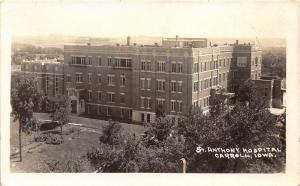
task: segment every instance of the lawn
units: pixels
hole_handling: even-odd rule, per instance
[[[71,122],[81,124],[85,127],[70,125],[63,126],[63,136],[64,142],[58,145],[48,144],[44,142],[35,142],[34,139],[35,133],[27,135],[22,132],[22,145],[23,161],[19,163],[18,146],[18,121],[16,122],[11,121],[10,144],[11,142],[11,165],[10,167],[12,172],[51,172],[55,166],[60,166],[60,171],[69,170],[61,167],[68,166],[78,167],[80,172],[91,172],[95,170],[89,165],[84,156],[88,150],[99,145],[99,137],[103,126],[107,125],[108,122],[100,120],[71,116]],[[122,123],[122,127],[124,128],[124,132],[129,133],[141,134],[146,129],[142,126]],[[38,119],[49,119],[47,114],[34,114]],[[80,161],[80,165],[74,165],[74,162],[77,162]]]

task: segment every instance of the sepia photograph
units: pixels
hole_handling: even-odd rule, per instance
[[[9,88],[1,91],[8,91],[6,112],[8,124],[2,123],[1,130],[7,129],[8,140],[7,149],[9,173],[97,173],[96,176],[111,173],[191,173],[195,176],[205,173],[287,174],[287,149],[292,148],[297,157],[294,163],[297,168],[299,162],[299,120],[286,118],[295,107],[289,108],[288,100],[293,101],[294,97],[288,97],[288,87],[293,89],[293,81],[287,86],[288,63],[293,58],[287,56],[291,35],[287,34],[290,28],[295,29],[288,9],[298,5],[284,1],[271,3],[251,2],[244,3],[208,2],[159,1],[149,2],[123,1],[23,1],[19,3],[12,1],[3,2],[1,23],[7,23],[9,54],[10,61],[8,71],[9,77],[5,82]],[[291,140],[298,139],[291,144],[298,144],[294,147],[287,145],[287,130],[296,130],[298,134],[296,139],[292,131]],[[299,77],[294,77],[294,89],[299,86]]]

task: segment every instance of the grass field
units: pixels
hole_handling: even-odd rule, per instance
[[[99,137],[103,126],[107,125],[107,121],[98,120],[73,116],[71,118],[71,122],[82,124],[84,127],[69,125],[65,125],[63,128],[63,136],[64,142],[58,145],[48,144],[44,142],[35,142],[34,139],[35,134],[33,133],[29,135],[22,133],[22,145],[23,161],[19,163],[18,144],[18,121],[16,122],[11,121],[10,144],[11,142],[11,165],[10,167],[12,172],[51,172],[51,166],[57,161],[63,162],[63,164],[68,164],[68,162],[79,160],[84,162],[80,166],[80,172],[92,172],[93,168],[89,164],[83,156],[85,155],[88,150],[94,147],[97,147],[99,143]],[[125,133],[133,133],[138,134],[142,133],[145,129],[143,126],[121,123]],[[49,119],[47,115],[38,113],[34,115],[40,119]]]

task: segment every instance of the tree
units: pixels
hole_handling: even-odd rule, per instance
[[[234,99],[239,102],[247,104],[245,103],[249,102],[248,103],[255,99],[256,98],[255,94],[256,94],[253,81],[249,80],[246,81],[240,85],[235,93],[235,95]]]
[[[211,93],[209,102],[210,104],[210,113],[212,116],[216,116],[220,114],[225,111],[225,104],[227,98],[226,97],[224,94],[225,90],[224,89],[220,89],[214,90],[216,89],[211,89]]]
[[[11,92],[11,96],[12,116],[14,117],[14,121],[18,120],[19,122],[19,149],[20,161],[22,161],[22,150],[21,135],[22,131],[28,133],[33,130],[36,130],[36,126],[37,122],[34,122],[33,116],[33,112],[34,106],[38,104],[38,103],[33,101],[38,101],[37,97],[39,97],[39,93],[37,91],[36,84],[32,78],[24,78],[22,79],[16,79],[14,83],[15,87],[12,88]]]
[[[122,134],[121,133],[122,129],[123,130],[120,124],[116,122],[109,120],[108,125],[103,127],[102,134],[99,138],[100,142],[111,145],[120,143],[120,139]]]
[[[165,117],[165,113],[164,106],[162,104],[158,104],[156,111],[156,118],[158,118]]]
[[[201,111],[193,109],[181,118],[178,124],[171,122],[166,118],[162,118],[158,119],[148,127],[142,136],[128,135],[124,135],[111,143],[100,143],[98,148],[88,152],[88,158],[92,164],[101,172],[181,172],[182,168],[180,160],[183,157],[187,162],[187,172],[221,173],[230,172],[278,172],[283,170],[285,158],[285,152],[283,151],[275,158],[271,159],[267,158],[254,159],[218,159],[211,153],[196,153],[196,149],[200,146],[204,148],[241,148],[274,147],[285,149],[285,144],[279,136],[283,136],[283,132],[277,127],[275,117],[265,108],[254,102],[250,106],[238,101],[232,110],[225,111],[221,114],[213,116],[211,115],[204,115]],[[113,136],[121,136],[123,128],[115,131]]]
[[[59,125],[61,130],[61,135],[62,133],[62,127],[68,123],[69,121],[69,101],[67,97],[63,96],[62,99],[63,100],[57,101],[54,105],[54,110],[50,115],[50,119],[51,117],[54,122],[58,122]]]

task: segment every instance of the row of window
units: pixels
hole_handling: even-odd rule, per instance
[[[25,64],[24,67],[25,65],[25,70],[28,71],[30,66],[29,64]],[[35,71],[38,69],[38,65],[33,65],[34,72]],[[57,73],[58,69],[58,66],[54,66],[54,69]],[[49,65],[45,65],[46,70],[49,70]]]
[[[110,103],[115,103],[116,99],[115,97],[116,97],[114,92],[106,92],[106,101]],[[105,101],[105,93],[101,92],[97,92],[97,98],[99,102]],[[125,104],[125,93],[120,93],[120,102],[121,104]],[[90,89],[88,92],[88,100],[91,101],[93,99],[92,92]]]
[[[222,73],[224,74],[219,74],[219,76],[218,77],[214,77],[202,80],[198,81],[194,81],[193,87],[193,91],[196,92],[200,90],[200,91],[205,90],[214,86],[217,86],[219,82],[220,83],[226,81],[226,74],[228,77],[228,73]]]
[[[232,62],[232,58],[228,58],[226,59],[222,59],[211,61],[207,61],[194,63],[193,67],[193,71],[194,73],[203,72],[210,70],[217,69],[223,66],[224,67],[230,67]]]
[[[171,80],[171,91],[173,92],[177,92],[181,93],[182,91],[182,81],[179,81]],[[141,83],[141,89],[144,90],[151,90],[151,78],[142,78],[140,79]],[[156,90],[161,91],[165,91],[166,89],[166,84],[165,80],[161,79],[157,80],[156,81]],[[115,84],[115,75],[113,74],[108,74],[107,77],[108,86],[114,86]],[[75,78],[76,76],[76,82],[78,83],[82,83],[83,81],[83,77],[82,73],[78,72],[77,72]],[[121,74],[123,75],[120,75],[120,86],[125,86],[126,84],[126,78],[125,74]],[[88,75],[88,83],[92,83],[92,75],[90,72]],[[101,84],[102,82],[102,78],[101,74],[98,74],[98,83]],[[67,78],[67,82],[71,82],[71,76],[69,75],[67,75],[66,80]]]
[[[198,100],[193,102],[193,106],[196,107],[204,107],[204,108],[208,106],[209,106],[209,97],[204,97],[206,98],[203,98],[198,101]]]
[[[112,114],[112,107],[104,106],[98,106],[97,113],[98,115],[102,115],[111,116]],[[127,117],[129,120],[131,117],[131,111],[130,113],[127,109],[121,108],[120,111],[120,117],[123,118]],[[90,110],[91,105],[87,105],[87,113],[90,114],[90,112],[91,108]]]
[[[54,78],[54,83],[53,81],[54,87],[54,92],[55,96],[57,94],[59,94],[59,77],[55,75]],[[46,75],[45,87],[46,93],[49,91],[50,87],[50,80],[49,76]]]
[[[115,84],[115,75],[113,74],[108,74],[107,77],[108,86],[114,86]],[[83,74],[79,72],[78,71],[75,75],[76,84],[77,83],[82,83],[83,81]],[[120,86],[125,86],[126,82],[126,77],[124,73],[120,75]],[[88,83],[92,83],[92,73],[88,73],[87,79]],[[102,75],[100,74],[96,75],[98,76],[98,83],[101,84],[102,82]],[[71,80],[71,76],[69,75],[66,76],[66,81],[69,82],[73,81]]]
[[[181,100],[170,100],[170,106],[171,112],[182,112],[182,104],[183,104]],[[141,108],[146,109],[151,109],[151,98],[149,97],[141,97],[140,102],[141,104]],[[165,99],[161,98],[157,98],[156,102],[157,106],[160,105],[163,107],[165,107]]]
[[[171,72],[174,73],[182,73],[183,71],[183,63],[181,62],[172,62],[171,65]],[[166,62],[164,61],[159,61],[157,62],[157,66],[156,70],[159,72],[166,72]]]
[[[132,67],[132,59],[130,58],[114,58],[114,62],[112,57],[107,57],[107,66],[124,67]],[[93,60],[92,56],[87,56],[89,57],[83,56],[72,56],[71,59],[71,64],[80,65],[93,65]],[[98,66],[104,66],[104,64],[102,60],[102,57],[99,56],[98,59]]]

